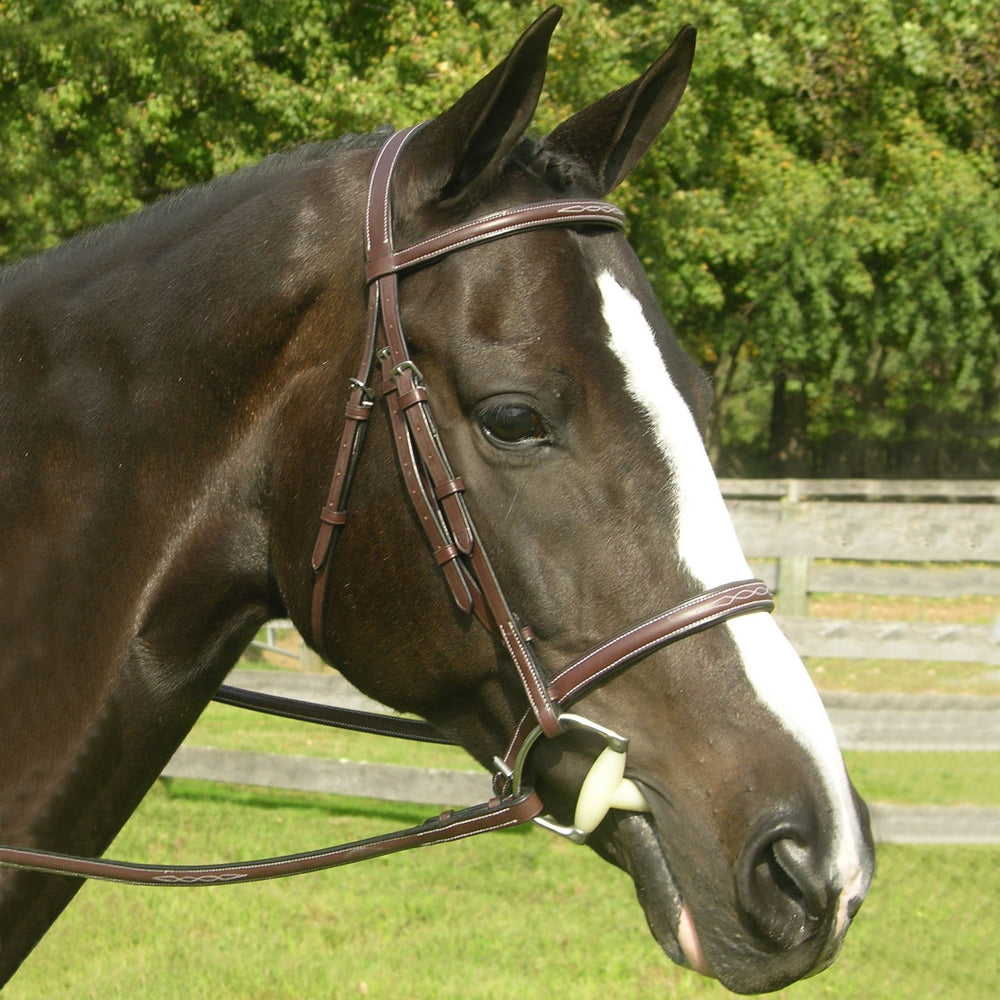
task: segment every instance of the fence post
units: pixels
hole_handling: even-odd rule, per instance
[[[808,586],[810,554],[781,555],[778,561],[778,572],[777,587],[780,614],[791,617],[807,617],[809,612]],[[806,511],[801,504],[800,499],[801,494],[799,480],[789,478],[782,505],[781,518],[783,522],[792,521],[805,515]]]

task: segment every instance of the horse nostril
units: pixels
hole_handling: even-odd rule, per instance
[[[801,839],[784,830],[747,845],[738,881],[738,893],[742,907],[755,928],[766,940],[781,948],[791,948],[809,939],[817,932],[831,903],[831,892],[816,851]]]
[[[825,912],[830,902],[827,881],[819,870],[812,850],[788,836],[775,841],[772,845],[772,851],[777,862],[784,874],[800,893],[807,912],[814,919],[819,920]]]

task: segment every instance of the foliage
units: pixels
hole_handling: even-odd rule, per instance
[[[700,27],[699,49],[692,85],[670,129],[618,196],[632,216],[632,240],[684,342],[714,378],[718,405],[710,440],[726,473],[1000,476],[1000,16],[995,0],[688,0],[678,3],[575,2],[557,33],[542,128],[643,70],[686,20]],[[300,142],[433,115],[490,67],[542,5],[524,0],[283,0],[253,6],[230,0],[0,0],[0,140],[5,152],[0,189],[0,262],[40,249],[179,187],[208,179]]]
[[[769,471],[845,474],[997,474],[1000,439],[998,307],[1000,303],[1000,132],[996,118],[1000,21],[995,3],[834,1],[708,2],[692,4],[692,18],[703,26],[695,75],[675,132],[643,167],[641,184],[655,195],[646,248],[650,261],[670,261],[653,269],[657,288],[702,359],[717,375],[722,433],[734,469],[744,453],[752,469],[766,456]],[[768,455],[761,455],[758,441],[770,437]]]

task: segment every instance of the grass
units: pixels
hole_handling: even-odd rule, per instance
[[[672,965],[658,950],[646,930],[628,880],[589,853],[537,830],[522,829],[277,883],[195,890],[143,889],[89,883],[4,992],[4,1000],[128,998],[210,1000],[336,1000],[365,996],[410,1000],[573,996],[574,1000],[721,999],[730,995],[718,985]],[[821,975],[774,995],[795,1000],[994,999],[997,989],[994,901],[1000,896],[1000,847],[967,847],[942,849],[886,846],[881,849],[878,878],[836,964]],[[362,836],[422,818],[421,811],[348,800],[178,781],[154,789],[117,841],[112,855],[191,862],[322,845],[342,837]]]
[[[819,594],[810,599],[810,615],[815,617],[889,621],[909,621],[935,623],[989,624],[1000,620],[1000,595],[970,595],[951,597],[930,597],[887,595]]]
[[[908,752],[877,752],[847,751],[844,755],[851,777],[862,796],[868,801],[912,805],[968,805],[1000,807],[1000,756],[996,752],[936,751]]]
[[[227,706],[212,704],[206,710],[188,737],[188,742],[196,745],[247,750],[264,753],[287,753],[336,759],[366,760],[372,762],[476,771],[479,767],[466,752],[456,747],[409,743],[405,741],[305,724],[291,720],[277,719]]]
[[[651,941],[629,880],[590,853],[535,829],[521,829],[280,882],[185,891],[88,884],[3,993],[3,1000],[116,998],[210,1000],[337,1000],[368,996],[402,1000],[541,998],[720,1000],[731,995],[717,984],[672,965]],[[837,962],[825,973],[772,995],[792,1000],[994,1000],[1000,987],[995,902],[1000,896],[1000,846],[927,847],[882,845],[876,881]],[[195,863],[304,850],[414,824],[428,815],[421,807],[177,780],[155,786],[108,854],[113,857],[174,863]],[[191,742],[217,746],[454,768],[475,767],[461,751],[324,730],[213,705],[197,725]],[[846,753],[847,763],[862,794],[872,800],[913,804],[1000,804],[996,753]],[[810,663],[819,685],[864,690],[982,692],[982,665],[852,663]],[[824,607],[835,617],[849,615],[835,600]],[[872,617],[892,615],[864,599]]]
[[[1000,695],[1000,671],[975,663],[944,663],[932,661],[892,661],[820,658],[810,658],[807,665],[818,687],[833,691],[964,694]],[[1000,622],[1000,595],[972,595],[948,598],[834,594],[821,594],[811,597],[810,616],[820,618],[923,622],[937,624],[987,625]]]
[[[893,661],[821,658],[807,658],[806,663],[817,687],[826,691],[851,691],[860,693],[953,694],[1000,695],[1000,670],[973,663],[945,663],[934,661]]]

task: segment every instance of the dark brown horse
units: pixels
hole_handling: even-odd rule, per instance
[[[421,715],[486,765],[504,752],[527,706],[510,647],[451,601],[397,469],[388,417],[375,405],[344,524],[315,615],[313,551],[368,324],[364,242],[367,180],[387,133],[275,157],[2,272],[0,299],[0,843],[95,855],[105,850],[264,620],[286,616],[358,686],[387,705]],[[479,536],[538,663],[557,667],[661,608],[749,576],[698,434],[708,396],[702,375],[680,350],[631,249],[614,227],[577,221],[487,240],[406,270],[398,282],[403,326],[439,430]],[[596,851],[631,874],[654,935],[670,956],[745,992],[778,987],[831,962],[869,883],[874,862],[867,815],[850,784],[830,726],[804,668],[768,614],[759,610],[697,632],[591,687],[572,710],[631,738],[627,773],[640,793],[635,808],[611,808],[589,839]],[[392,235],[400,247],[504,208],[601,197],[620,183],[658,135],[682,96],[694,51],[694,30],[686,29],[641,79],[570,118],[545,139],[524,139],[542,84],[555,9],[540,17],[492,73],[404,144],[391,179]],[[77,881],[0,868],[0,985],[7,980],[73,895]],[[534,784],[552,815],[567,823],[596,750],[587,734],[551,734],[530,752]],[[471,557],[458,543],[436,561],[462,567]]]

